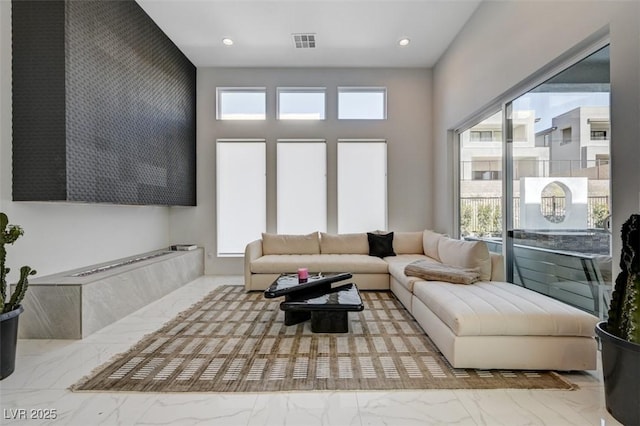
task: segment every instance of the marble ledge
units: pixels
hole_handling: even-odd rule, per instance
[[[23,303],[25,311],[19,318],[19,338],[48,339],[81,339],[120,319],[192,281],[204,273],[204,250],[199,248],[191,251],[168,252],[164,255],[119,266],[85,276],[73,276],[74,274],[157,253],[152,252],[35,279],[31,283]]]

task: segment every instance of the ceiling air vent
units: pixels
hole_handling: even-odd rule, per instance
[[[293,39],[295,48],[299,49],[316,48],[316,41],[315,34],[303,33],[298,34],[292,34]]]

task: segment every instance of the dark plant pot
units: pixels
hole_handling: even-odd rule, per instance
[[[12,374],[15,368],[15,362],[17,341],[18,329],[18,323],[19,315],[23,312],[23,308],[20,304],[17,308],[8,312],[0,314],[0,381]]]
[[[615,418],[626,426],[640,425],[640,344],[629,342],[611,334],[607,330],[607,323],[603,321],[598,323],[595,330],[601,341],[601,349],[606,405],[607,411]]]

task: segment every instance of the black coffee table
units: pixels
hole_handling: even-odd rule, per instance
[[[310,319],[312,332],[325,333],[348,332],[348,311],[362,311],[364,307],[356,285],[351,283],[333,288],[331,284],[352,278],[351,273],[333,273],[321,275],[313,275],[305,282],[299,282],[296,274],[283,274],[264,292],[265,298],[285,297],[285,301],[280,304],[280,309],[285,312],[285,325],[294,325]]]
[[[301,299],[287,301],[280,303],[280,309],[285,311],[285,316],[288,314],[305,314],[310,315],[311,321],[311,331],[315,333],[344,333],[348,332],[348,312],[355,311],[362,311],[364,308],[357,286],[351,282],[331,289],[327,291],[310,294]]]

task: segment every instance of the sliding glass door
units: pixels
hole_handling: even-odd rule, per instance
[[[609,79],[609,50],[607,46],[568,68],[506,105],[506,171],[509,177],[506,186],[507,214],[506,243],[507,279],[514,283],[551,296],[599,316],[605,316],[607,286],[611,281],[611,235],[607,227],[610,210],[610,191],[609,158],[611,137],[609,111],[610,90]]]
[[[609,47],[606,46],[515,99],[505,99],[502,109],[492,111],[458,131],[459,204],[458,208],[459,232],[460,238],[486,241],[490,250],[504,254],[507,281],[545,294],[604,318],[612,280],[611,255],[611,234],[608,228],[610,213],[610,151],[611,133],[609,113],[610,90],[609,77]]]

